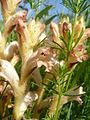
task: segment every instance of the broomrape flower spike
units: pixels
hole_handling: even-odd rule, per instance
[[[13,51],[16,52],[18,51],[15,51],[20,49],[21,55],[23,62],[23,64],[21,70],[21,75],[20,79],[19,77],[12,65],[8,62],[4,60],[1,59],[0,64],[1,62],[1,69],[0,76],[4,78],[7,82],[8,81],[12,88],[14,92],[15,100],[14,114],[14,118],[17,120],[20,120],[22,117],[24,113],[27,108],[28,105],[32,106],[32,102],[38,98],[38,95],[30,92],[31,93],[26,93],[27,79],[28,81],[29,77],[34,70],[35,69],[41,67],[43,64],[46,68],[46,71],[48,71],[52,68],[53,64],[53,62],[51,58],[53,57],[53,53],[52,55],[50,48],[41,48],[39,49],[35,52],[33,52],[33,47],[38,44],[39,36],[41,40],[41,35],[44,30],[45,26],[46,25],[39,23],[41,22],[35,22],[35,20],[31,20],[28,26],[27,27],[26,20],[26,16],[27,12],[25,11],[21,11],[13,15],[8,18],[5,24],[5,26],[9,26],[5,30],[3,34],[5,37],[6,39],[7,37],[15,26],[16,24],[16,29],[19,36],[19,41],[18,43],[14,41],[11,45],[7,46],[4,52],[5,58],[6,56],[8,61],[9,60],[12,58],[13,52]],[[33,40],[36,40],[34,43]],[[33,30],[37,30],[36,32]],[[30,38],[30,40],[27,39]],[[12,77],[11,75],[12,72]],[[52,62],[49,62],[50,61]]]
[[[72,24],[68,22],[70,21],[64,21],[64,19],[60,22],[61,23],[57,25],[56,23],[51,22],[51,28],[52,36],[52,40],[58,44],[59,44],[60,48],[64,48],[66,51],[67,56],[66,57],[64,60],[65,60],[65,64],[67,65],[68,71],[72,74],[73,67],[74,69],[76,68],[72,66],[79,62],[82,62],[88,59],[88,56],[84,43],[90,36],[89,28],[85,29],[84,21],[83,17],[80,18],[75,22],[74,28],[74,32],[73,30],[72,32]],[[67,81],[67,84],[62,85],[63,84],[58,83],[57,88],[60,93],[59,94],[59,95],[54,96],[52,101],[51,104],[49,111],[49,117],[50,115],[51,119],[55,112],[55,116],[54,119],[57,120],[58,118],[58,112],[62,107],[65,104],[70,101],[75,100],[79,102],[81,105],[82,103],[82,101],[80,97],[81,96],[80,93],[81,91],[81,95],[82,94],[86,93],[82,91],[82,87],[78,88],[76,89],[78,90],[72,91],[73,89],[70,91],[68,92],[70,92],[68,96],[61,95],[64,94],[60,92],[63,86],[64,88],[65,86],[66,85],[66,91],[69,86],[70,82],[71,81],[67,79],[71,79],[68,76],[68,72],[67,74],[64,78],[64,76],[61,78],[65,80],[63,81]],[[73,43],[71,45],[72,49],[69,49],[69,41],[71,38],[72,33],[73,31]],[[75,96],[75,92],[77,93]]]
[[[51,61],[50,55],[51,53],[50,54],[48,53],[49,49],[49,48],[47,49],[40,49],[36,52],[32,54],[34,55],[28,59],[22,67],[21,74],[21,78],[19,78],[15,70],[11,64],[7,61],[3,60],[0,60],[1,65],[1,69],[0,76],[4,78],[5,80],[9,82],[12,87],[14,91],[15,97],[15,104],[14,113],[16,120],[17,120],[21,119],[26,109],[28,104],[26,100],[26,104],[25,102],[27,94],[26,92],[25,94],[27,81],[29,77],[33,70],[37,68],[42,66],[43,65],[49,69],[47,70],[51,69],[52,65],[52,64],[48,62]],[[47,65],[51,64],[51,67],[50,67]],[[35,101],[36,99],[38,97],[35,97]],[[42,54],[43,51],[44,57]],[[30,100],[33,101],[34,101],[34,99]],[[37,94],[34,95],[37,96]],[[12,77],[11,75],[12,72]]]
[[[19,41],[18,43],[14,41],[14,42],[11,43],[11,45],[7,46],[5,50],[5,46],[3,51],[4,57],[4,59],[11,60],[15,51],[17,54],[17,50],[19,51],[20,48],[20,51],[23,62],[21,70],[21,75],[20,79],[17,73],[16,72],[16,71],[10,63],[6,61],[1,59],[0,61],[1,67],[0,76],[4,78],[11,86],[14,92],[15,100],[14,114],[14,118],[17,120],[20,120],[23,116],[24,113],[27,108],[28,105],[32,106],[32,102],[36,100],[38,97],[38,95],[30,92],[26,93],[27,79],[28,81],[29,77],[34,70],[35,69],[41,67],[43,64],[46,68],[46,71],[48,71],[52,68],[53,64],[53,61],[50,59],[54,56],[53,55],[51,52],[50,48],[41,48],[39,49],[35,52],[33,52],[33,47],[37,45],[41,39],[42,33],[44,31],[45,27],[45,25],[39,22],[36,22],[34,19],[30,21],[29,25],[26,24],[26,16],[27,12],[25,11],[20,11],[15,14],[9,15],[11,16],[6,16],[6,12],[5,14],[5,18],[6,22],[5,23],[5,27],[8,29],[5,29],[3,34],[5,41],[6,39],[16,25],[16,30],[19,36]],[[2,5],[3,9],[6,9],[3,7]],[[30,40],[27,39],[30,38]],[[2,4],[4,4],[3,2]],[[40,40],[39,38],[40,36]],[[12,76],[11,74],[12,72]]]
[[[45,29],[45,25],[39,22],[34,20],[35,19],[31,19],[28,25],[20,19],[18,24],[17,25],[17,29],[16,29],[19,36],[19,42],[21,50],[20,49],[23,59],[22,57],[23,60],[27,59],[27,57],[31,56],[33,52],[33,48],[40,42],[44,39],[44,38],[40,40],[39,38],[41,38],[41,36],[43,33]]]
[[[60,22],[57,26],[57,24],[52,22],[51,24],[52,40],[60,45],[61,47],[66,49],[67,50],[68,62],[69,66],[71,66],[75,64],[76,63],[81,62],[85,60],[87,60],[88,57],[87,52],[85,48],[84,42],[90,37],[90,29],[88,28],[85,29],[84,20],[83,16],[79,18],[79,21],[78,19],[75,25],[74,33],[74,37],[73,40],[74,38],[72,45],[73,45],[73,49],[70,51],[67,49],[65,48],[68,48],[69,39],[70,39],[68,35],[69,30],[71,35],[72,31],[71,30],[72,27],[72,24],[67,21],[66,22],[63,18],[62,22]],[[63,37],[64,41],[59,38],[62,37]],[[82,36],[81,34],[82,32]]]

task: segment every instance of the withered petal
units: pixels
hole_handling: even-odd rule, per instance
[[[17,54],[19,50],[19,46],[17,41],[15,41],[11,42],[5,49],[4,52],[4,56],[6,60],[10,61],[13,57],[15,53]]]
[[[12,65],[10,64],[11,63],[5,60],[0,59],[0,76],[2,77],[7,81],[8,81],[13,88],[13,89],[17,89],[19,81],[19,77],[17,73],[16,72],[16,71]]]

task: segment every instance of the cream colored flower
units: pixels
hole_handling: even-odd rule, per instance
[[[4,52],[5,60],[6,58],[9,62],[13,57],[15,52],[17,55],[19,51],[19,46],[17,42],[15,41],[14,41],[12,42],[5,48]]]
[[[16,29],[19,36],[19,43],[20,47],[21,51],[20,49],[22,55],[22,59],[24,60],[28,58],[27,57],[31,56],[33,52],[33,48],[40,42],[41,38],[42,33],[43,34],[45,27],[46,26],[38,21],[33,20],[35,19],[31,19],[28,25],[25,23],[20,19],[17,25],[17,29]],[[42,37],[43,40],[45,38],[43,37]]]
[[[85,29],[84,19],[83,16],[81,17],[77,20],[74,30],[74,33],[72,47],[73,47],[71,51],[69,51],[66,49],[69,54],[68,55],[68,61],[69,67],[71,67],[75,64],[79,62],[81,62],[87,60],[88,58],[87,52],[85,47],[84,43],[87,39],[88,38],[90,37],[90,30],[89,28]],[[69,44],[69,41],[70,39],[68,35],[68,33],[69,31],[71,35],[72,31],[72,27],[71,23],[68,22],[70,21],[63,20],[58,24],[51,22],[51,28],[52,36],[52,40],[57,43],[62,47],[65,49],[66,48],[65,43],[59,38],[62,36],[68,47]]]
[[[71,33],[72,29],[72,26],[70,22],[69,24],[69,20],[65,18],[63,18],[61,22],[58,24],[57,24],[53,22],[51,22],[50,29],[51,27],[52,37],[53,41],[59,44],[61,47],[65,47],[63,42],[60,38],[61,36],[65,38],[66,44],[68,42],[69,38],[68,37],[68,33],[66,33],[70,31]]]
[[[2,5],[3,16],[5,21],[6,22],[9,17],[13,15],[15,11],[17,6],[20,2],[22,0],[0,0],[0,1]]]
[[[77,86],[71,89],[65,93],[64,94],[61,98],[61,104],[60,102],[61,106],[69,102],[70,101],[74,101],[72,100],[77,101],[81,104],[83,103],[82,99],[80,97],[84,94],[86,93],[83,91],[83,87],[82,86],[78,87],[80,86]]]

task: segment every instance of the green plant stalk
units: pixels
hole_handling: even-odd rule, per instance
[[[61,95],[59,95],[57,104],[55,114],[54,120],[58,120],[58,114],[60,106],[59,107],[60,103]]]
[[[70,75],[66,77],[68,78],[69,77],[68,81],[66,85],[66,92],[68,90],[71,80],[72,75],[75,68],[76,68],[77,64],[75,65],[74,65],[72,69],[70,71]]]
[[[79,11],[78,6],[80,4],[80,0],[78,0],[77,3],[76,11],[74,19],[74,21],[72,29],[72,33],[69,44],[69,51],[71,51],[73,47],[72,45],[73,41],[74,34],[75,30],[75,26],[76,24]]]
[[[72,73],[71,73],[68,80],[66,84],[66,92],[68,90],[71,79],[72,75]]]
[[[58,92],[59,92],[59,95],[58,95],[58,101],[57,101],[56,111],[55,111],[55,117],[54,117],[54,120],[58,120],[58,113],[60,109],[60,100],[61,100],[62,92],[61,90],[60,82],[58,82]],[[58,80],[59,81],[59,80]]]
[[[59,80],[57,80],[58,82],[58,86],[57,90],[59,94],[58,97],[58,99],[55,113],[54,120],[58,120],[58,112],[59,112],[63,105],[61,103],[60,105],[61,99],[61,98],[63,91],[64,87],[65,87],[63,83],[62,87]],[[70,70],[70,75],[68,76],[69,75],[65,76],[67,77],[63,76],[62,80],[63,78],[66,82],[66,79],[68,79],[69,76],[69,78],[68,82],[66,86],[66,91],[67,91],[70,83],[72,74],[73,74],[73,70],[75,69],[76,65]],[[65,78],[64,78],[64,77],[65,77]]]
[[[77,20],[78,13],[76,13],[74,19],[74,21],[72,29],[72,33],[70,38],[69,47],[69,51],[73,50],[72,49],[73,38],[74,36],[75,27]]]
[[[57,106],[56,106],[55,119],[53,120],[58,120],[58,114],[63,106],[62,102],[61,104],[61,99],[63,92],[63,90],[65,86],[65,84],[61,84],[63,85],[61,86],[59,79],[58,82],[59,80],[58,85],[59,85],[58,88],[59,95],[58,96]],[[66,82],[67,77],[63,76],[62,80],[65,80]],[[65,78],[64,79],[64,77],[65,77]]]
[[[61,78],[60,80],[56,80],[58,81],[58,85],[57,90],[59,94],[57,99],[57,103],[55,113],[54,120],[58,120],[58,113],[59,113],[61,108],[62,108],[63,105],[61,103],[61,99],[63,91],[65,84],[60,85],[62,84],[60,82],[61,80],[65,81],[63,80],[67,81],[64,79],[68,78],[64,76],[64,73],[62,77],[62,79],[61,76],[58,77]],[[66,65],[67,65],[67,64],[66,63]]]

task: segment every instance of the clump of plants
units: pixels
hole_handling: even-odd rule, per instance
[[[88,56],[86,48],[85,43],[90,36],[90,28],[85,28],[84,16],[79,16],[80,12],[82,12],[81,6],[85,3],[79,0],[73,3],[73,7],[74,13],[74,20],[71,22],[68,17],[63,17],[58,24],[52,21],[50,23],[50,28],[46,33],[47,26],[38,19],[31,18],[29,22],[27,22],[27,10],[16,11],[16,9],[21,0],[0,0],[1,4],[4,21],[4,31],[0,33],[0,118],[3,119],[11,115],[11,119],[19,120],[23,119],[27,119],[27,115],[29,119],[36,120],[42,119],[51,120],[59,120],[59,114],[63,106],[67,103],[71,101],[77,101],[81,106],[83,102],[81,97],[84,93],[82,85],[77,85],[75,81],[72,80],[73,73],[77,65],[82,62],[87,60],[89,56]],[[17,36],[15,40],[10,40],[13,41],[9,43],[8,38],[14,31]],[[68,2],[64,3],[68,6]]]

